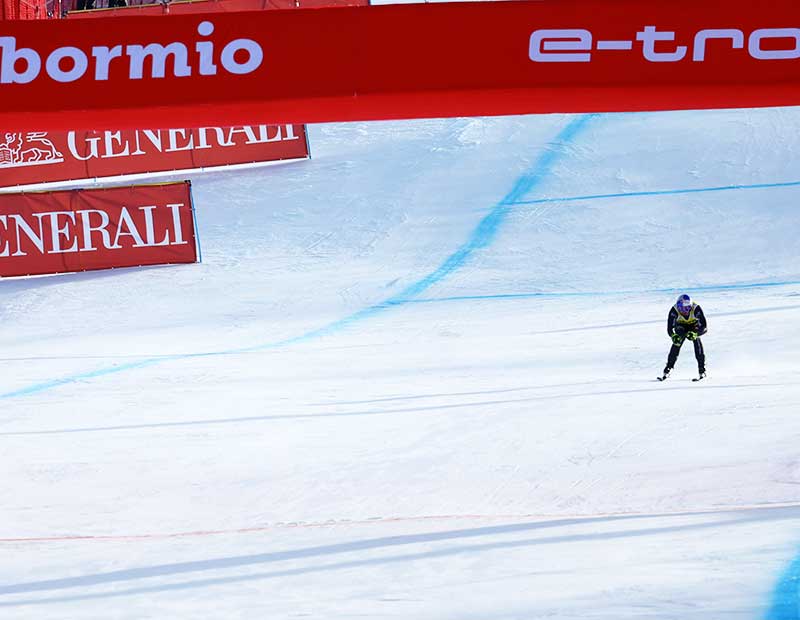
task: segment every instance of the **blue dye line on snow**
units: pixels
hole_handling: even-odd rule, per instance
[[[577,196],[567,197],[544,198],[531,200],[520,200],[513,204],[518,205],[586,201],[604,199],[671,195],[714,192],[741,190],[770,189],[800,186],[800,181],[783,182],[745,185],[734,185],[698,188],[645,191]]]
[[[479,223],[466,242],[451,255],[434,271],[383,302],[373,305],[323,327],[292,338],[270,343],[215,352],[180,354],[145,359],[127,364],[122,364],[39,383],[1,394],[0,399],[7,399],[39,393],[64,385],[150,366],[169,361],[228,355],[279,348],[308,341],[335,333],[352,324],[371,317],[383,311],[406,303],[462,267],[478,251],[490,245],[494,240],[500,227],[515,204],[522,199],[543,180],[559,157],[563,155],[563,147],[571,143],[596,114],[581,115],[571,121],[553,140],[531,169],[518,178],[513,187],[491,210]]]
[[[547,148],[531,170],[518,179],[511,190],[489,213],[478,225],[468,240],[436,270],[392,297],[382,304],[397,305],[417,296],[464,265],[475,252],[488,246],[493,242],[501,225],[515,205],[537,185],[542,181],[558,158],[563,154],[563,147],[572,142],[589,121],[598,115],[584,115],[572,121],[556,138],[551,148]]]
[[[577,297],[593,297],[626,295],[695,292],[707,292],[733,290],[753,289],[794,285],[800,285],[800,280],[796,281],[778,281],[755,283],[715,285],[703,285],[691,287],[609,291],[565,292],[546,292],[514,293],[487,295],[470,295],[433,298],[411,299],[403,300],[403,303],[428,303],[511,299],[548,298]]]
[[[764,620],[800,620],[800,555],[794,561],[786,570],[775,589],[773,595],[773,601]]]

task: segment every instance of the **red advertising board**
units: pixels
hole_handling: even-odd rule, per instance
[[[132,266],[197,262],[197,252],[190,182],[168,184],[32,193],[0,194],[0,277],[62,273]]]
[[[0,23],[0,126],[24,130],[132,127],[227,126],[443,116],[769,106],[800,104],[800,3],[795,0],[773,0],[767,5],[741,0],[604,0],[532,0],[528,1],[443,3],[232,12],[142,17],[113,16],[91,20],[8,21]]]
[[[24,20],[43,19],[47,17],[47,9],[45,0],[0,0],[0,20]]]
[[[64,0],[62,4],[63,10],[70,11],[64,16],[70,19],[103,17],[111,14],[119,16],[126,15],[145,15],[184,14],[257,10],[359,6],[369,6],[369,0],[195,0],[164,2],[139,2],[129,1],[127,6],[108,8],[109,0],[95,0],[94,4],[95,10],[75,10],[78,4],[76,0]]]
[[[210,127],[192,129],[89,131],[5,131],[0,134],[0,187],[165,171],[193,169],[226,165],[308,157],[308,150],[305,129],[302,125]]]

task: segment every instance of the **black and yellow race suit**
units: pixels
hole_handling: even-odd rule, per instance
[[[692,332],[697,335],[693,342],[695,355],[700,373],[705,373],[705,353],[700,337],[707,332],[708,324],[702,308],[698,304],[692,303],[690,312],[686,316],[679,312],[676,306],[671,307],[668,315],[667,326],[668,335],[672,338],[675,334],[679,337],[677,342],[674,341],[669,353],[665,373],[672,369],[678,357],[682,345],[689,333]]]

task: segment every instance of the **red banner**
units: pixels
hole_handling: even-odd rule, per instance
[[[24,20],[43,19],[47,17],[47,10],[45,0],[0,0],[0,20]]]
[[[197,262],[190,182],[171,184],[17,194],[0,194],[0,277],[61,273],[134,266]]]
[[[128,6],[108,8],[112,0],[95,0],[93,8],[97,10],[77,10],[79,0],[64,0],[63,4],[68,11],[66,15],[69,19],[105,17],[111,14],[118,16],[129,15],[157,15],[170,14],[174,15],[216,12],[281,9],[356,6],[369,6],[369,0],[194,0],[166,2],[143,2],[128,0]]]
[[[260,126],[212,127],[192,129],[44,132],[0,132],[0,187],[131,174],[194,169],[244,163],[272,161],[308,157],[308,150],[305,129],[302,125]]]
[[[791,105],[800,103],[800,12],[797,0],[773,0],[767,5],[741,0],[604,0],[539,0],[527,1],[419,4],[138,17],[111,17],[99,20],[6,21],[0,24],[0,125],[19,129],[153,127],[295,123],[370,119],[559,112]]]

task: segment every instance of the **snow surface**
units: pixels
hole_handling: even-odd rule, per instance
[[[4,281],[0,285],[0,358],[0,619],[273,619],[306,618],[519,619],[797,619],[800,533],[800,385],[796,363],[800,339],[800,170],[800,109],[457,119],[311,126],[312,161],[254,170],[212,173],[193,180],[203,264]],[[668,383],[655,382],[670,347],[664,323],[671,303],[686,288],[709,316],[708,381],[695,385],[692,350],[684,351]]]

